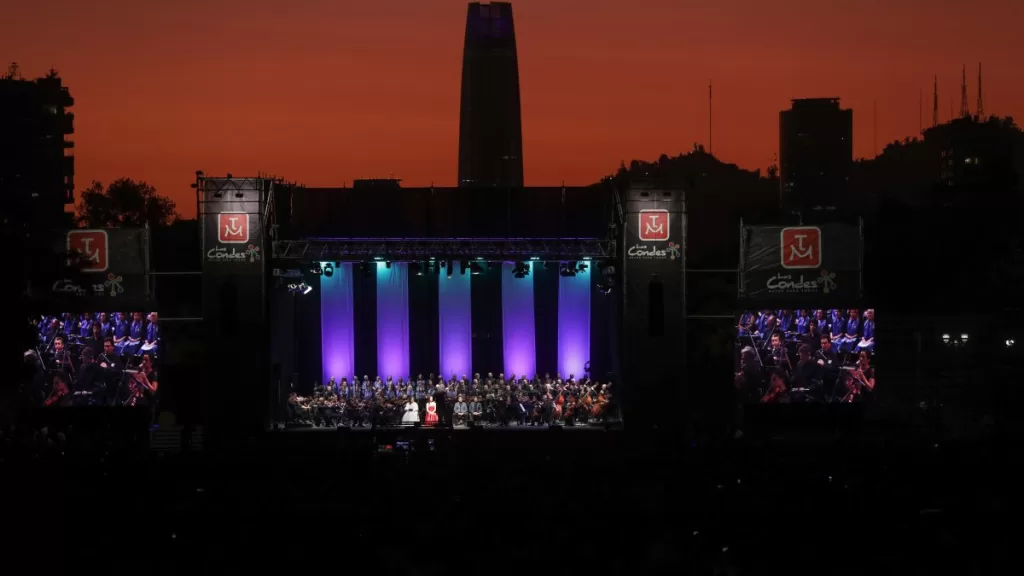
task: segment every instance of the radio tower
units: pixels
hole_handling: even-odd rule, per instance
[[[709,155],[713,156],[713,119],[712,96],[712,82],[709,77],[708,97],[709,113],[709,140],[708,151]],[[980,96],[979,101],[980,103]]]
[[[979,62],[978,71],[977,98],[977,114],[979,119],[983,119],[984,115],[983,95],[982,88],[982,66]]]
[[[964,64],[962,74],[961,96],[960,117],[966,118],[970,116],[968,105],[968,93],[966,79],[966,67]]]
[[[932,128],[936,127],[938,123],[938,99],[937,78],[937,74],[934,78],[933,91],[933,109]]]

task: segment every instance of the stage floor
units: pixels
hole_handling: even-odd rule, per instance
[[[301,425],[279,425],[271,431],[294,433],[321,433],[342,431],[356,433],[385,432],[417,432],[432,433],[454,432],[458,433],[467,432],[536,432],[556,430],[568,432],[572,431],[601,432],[621,430],[621,426],[604,425],[568,426],[488,426],[472,428],[468,427],[405,427],[399,426],[365,427],[341,427]]]

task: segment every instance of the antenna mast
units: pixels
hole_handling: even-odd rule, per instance
[[[982,91],[982,66],[979,62],[978,69],[977,99],[977,114],[980,119],[984,117],[983,92]]]
[[[919,134],[923,134],[923,89],[919,89]]]
[[[878,155],[877,142],[877,101],[873,101],[873,153],[876,157]]]
[[[938,123],[938,99],[937,78],[937,74],[934,78],[933,91],[933,109],[932,128],[936,127]]]
[[[969,117],[970,115],[968,104],[968,95],[966,79],[966,67],[964,64],[962,74],[961,96],[960,115],[962,117]]]
[[[712,96],[712,82],[709,77],[708,95],[709,117],[709,140],[708,153],[713,156],[713,109],[712,105],[713,101]]]

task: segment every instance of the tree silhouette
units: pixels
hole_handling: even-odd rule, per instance
[[[147,224],[151,226],[166,226],[172,224],[177,218],[175,203],[167,197],[157,194],[155,188],[141,181],[137,182],[127,178],[114,180],[107,188],[95,180],[90,187],[81,192],[81,202],[78,208],[77,217],[79,225],[91,228],[124,227],[141,227]]]

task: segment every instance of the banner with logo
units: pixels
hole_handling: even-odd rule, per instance
[[[262,215],[271,181],[257,178],[224,179],[204,179],[202,208],[203,228],[204,270],[214,270],[239,274],[262,274],[263,269],[262,262],[265,258],[262,224]]]
[[[148,238],[146,229],[73,229],[61,234],[54,247],[54,254],[60,254],[60,261],[56,263],[54,277],[48,283],[45,290],[35,290],[35,296],[51,299],[64,310],[72,311],[106,309],[122,309],[147,305],[149,300],[148,281]]]
[[[679,219],[679,213],[674,215],[667,209],[642,209],[635,213],[627,216],[635,222],[627,226],[627,236],[626,259],[631,260],[664,261],[681,261],[682,239],[681,222],[674,221]]]
[[[830,301],[848,303],[857,302],[861,296],[862,242],[859,227],[843,224],[825,224],[817,226],[766,226],[744,227],[741,245],[741,274],[740,297],[750,300],[771,301]]]

